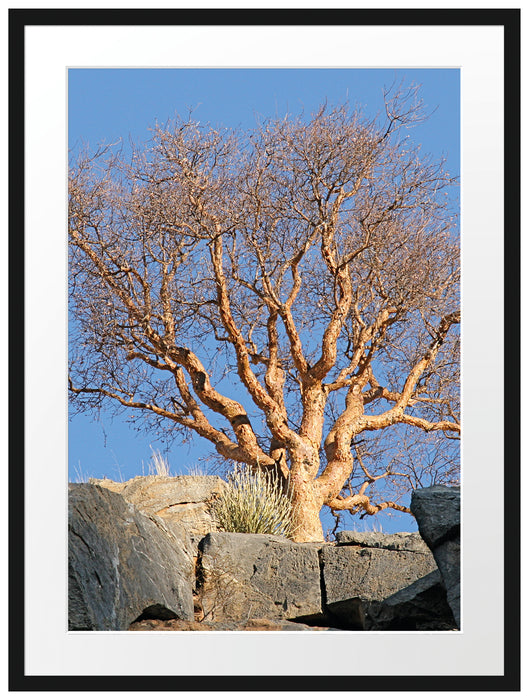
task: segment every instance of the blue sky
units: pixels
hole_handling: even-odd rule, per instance
[[[84,142],[94,149],[100,142],[111,143],[120,138],[140,142],[149,139],[149,127],[192,109],[194,118],[214,124],[252,129],[258,116],[282,116],[287,112],[296,114],[303,108],[308,114],[324,102],[337,103],[346,100],[363,107],[366,113],[374,116],[383,109],[382,90],[394,83],[419,84],[426,109],[431,115],[428,121],[414,129],[412,137],[426,152],[447,158],[447,168],[454,175],[459,174],[459,129],[460,115],[459,92],[459,71],[455,69],[99,69],[70,69],[68,79],[69,126],[68,131],[69,148],[74,149]],[[123,421],[103,413],[95,420],[89,416],[74,416],[69,421],[69,479],[106,476],[115,479],[127,479],[147,471],[152,448],[164,449],[152,436],[136,433]],[[182,446],[174,444],[168,454],[173,473],[185,473],[210,451],[209,446],[198,441]],[[380,521],[385,531],[416,529],[413,521],[406,517]]]

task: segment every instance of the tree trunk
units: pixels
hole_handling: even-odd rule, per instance
[[[299,474],[294,469],[290,477],[290,485],[292,496],[293,519],[294,529],[292,537],[293,541],[298,542],[320,542],[324,541],[323,531],[320,517],[320,513],[323,503],[319,489],[314,480],[307,475]]]
[[[301,503],[301,507],[298,512],[294,516],[293,521],[296,528],[292,538],[293,542],[323,542],[324,538],[322,526],[319,514],[322,506],[316,506],[306,501]]]

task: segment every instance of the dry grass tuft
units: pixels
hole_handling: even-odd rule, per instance
[[[228,475],[226,487],[218,499],[212,503],[211,510],[220,530],[228,532],[271,534],[288,537],[292,535],[293,531],[292,504],[288,495],[284,493],[278,481],[270,473],[253,472],[247,467],[238,467]]]

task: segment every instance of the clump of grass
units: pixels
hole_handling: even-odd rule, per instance
[[[375,521],[369,521],[369,523],[364,525],[362,529],[359,528],[357,523],[355,523],[354,532],[364,533],[372,532],[375,533],[383,533],[383,528],[379,521],[373,520]]]
[[[75,476],[71,479],[71,483],[88,483],[90,478],[89,475],[82,470],[80,460],[74,468],[74,472]]]
[[[211,504],[211,510],[220,530],[228,532],[269,534],[290,537],[294,532],[292,506],[288,494],[284,493],[278,481],[273,475],[259,471],[253,472],[247,467],[237,467],[227,476],[227,484],[220,496]]]
[[[151,445],[151,458],[149,464],[149,474],[155,474],[161,476],[171,476],[170,471],[170,467],[168,459],[158,450],[154,449]]]
[[[186,475],[193,476],[207,476],[209,475],[207,471],[204,467],[199,464],[195,463],[186,467]]]

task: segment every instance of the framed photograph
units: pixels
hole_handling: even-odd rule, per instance
[[[520,485],[519,414],[505,407],[519,404],[520,110],[520,11],[515,9],[127,9],[14,9],[9,11],[10,146],[10,378],[21,374],[19,338],[24,337],[24,396],[10,390],[10,416],[25,415],[23,449],[13,418],[10,427],[10,690],[212,691],[519,690],[520,680],[520,593],[519,508]],[[206,295],[187,271],[185,302],[221,346],[226,339],[214,325],[219,319],[237,353],[234,371],[265,415],[278,451],[264,454],[259,438],[245,443],[251,420],[209,387],[209,376],[188,350],[176,346],[160,358],[131,346],[138,329],[151,321],[137,318],[132,295],[122,319],[115,309],[92,318],[95,334],[158,369],[174,369],[180,395],[165,397],[157,384],[155,419],[166,416],[212,440],[220,453],[236,461],[250,453],[280,470],[282,438],[292,461],[296,436],[268,406],[284,364],[277,357],[272,319],[281,316],[294,367],[306,396],[329,372],[328,358],[342,351],[347,360],[325,391],[347,388],[347,408],[358,400],[354,379],[365,373],[363,403],[382,401],[399,409],[411,402],[430,401],[426,413],[409,411],[402,423],[461,435],[461,620],[456,629],[326,629],[163,631],[72,627],[68,613],[68,483],[85,447],[96,453],[101,436],[89,423],[69,421],[68,393],[91,397],[89,386],[103,365],[68,375],[68,176],[70,156],[75,152],[76,221],[96,220],[91,234],[105,256],[117,264],[99,230],[111,215],[114,227],[124,211],[116,193],[126,196],[135,231],[182,202],[162,184],[173,177],[156,158],[156,147],[185,174],[190,219],[156,229],[186,240],[171,259],[183,265],[203,243],[205,169],[193,171],[195,159],[225,173],[207,193],[228,212],[228,199],[239,197],[241,215],[260,218],[246,238],[262,268],[252,282],[243,272],[244,247],[226,246],[232,276],[226,284],[214,235],[203,248],[211,253],[211,287]],[[362,316],[374,303],[350,292],[349,258],[337,258],[338,237],[347,235],[356,260],[369,247],[371,274],[380,299],[401,293],[429,299],[415,309],[429,339],[400,391],[382,385],[368,366],[371,351],[393,323],[401,323],[397,303],[367,329]],[[396,505],[382,488],[371,499],[364,494],[383,476],[403,477],[393,465],[412,462],[413,443],[377,446],[386,471],[370,472],[354,434],[348,436],[364,485],[327,497],[328,514],[394,511],[411,520],[410,507]],[[318,253],[334,281],[334,298],[319,360],[303,356],[295,323],[304,326],[303,344],[318,327],[331,288],[314,267],[306,299],[319,299],[303,321],[288,311],[298,289],[300,253],[285,254],[293,235],[302,238],[307,228],[322,238]],[[435,391],[425,400],[408,388],[436,356],[448,358],[448,330],[461,319],[461,418],[435,407],[445,403],[442,370],[437,366]],[[428,286],[434,275],[446,274],[452,243],[447,224],[434,227],[435,216],[457,208],[462,274],[460,309],[432,322]],[[342,136],[369,171],[341,185],[328,185],[325,162],[306,200],[322,220],[315,224],[301,200],[311,175],[293,169],[286,151],[317,159],[319,138],[346,170],[348,157],[339,150]],[[373,241],[381,218],[387,248],[396,220],[386,215],[399,208],[399,224],[437,232],[432,249],[407,248],[389,293],[389,261]],[[90,261],[75,280],[77,303],[83,307],[85,330],[98,303],[110,305],[91,284],[95,270],[104,270],[109,286],[118,289],[122,276],[138,274],[121,260],[114,271],[95,261],[74,225],[73,243]],[[120,140],[134,156],[109,187],[89,188],[83,140],[109,154]],[[399,132],[399,154],[412,153],[404,144],[415,125],[424,149],[441,159],[446,171],[412,164],[411,156],[400,166],[376,151],[387,136],[375,125],[380,115]],[[238,193],[230,163],[223,164],[220,128],[247,131],[254,123],[261,129],[252,146],[241,147]],[[132,410],[152,406],[137,398],[151,379],[146,373],[131,389],[112,364],[102,393]],[[268,325],[241,340],[227,300],[229,284],[245,290],[239,317],[251,328],[268,308]],[[340,420],[336,418],[324,446],[329,494],[340,463]],[[325,238],[338,204],[356,196],[356,229],[344,215],[340,232]],[[441,468],[445,485],[460,482],[446,467],[450,459],[430,454],[423,486],[430,486]],[[309,518],[306,495],[298,542],[321,541],[322,524]],[[234,434],[213,429],[196,398],[229,421]],[[332,334],[342,314],[351,318],[350,345],[339,346]],[[333,109],[338,102],[373,116],[349,134],[347,107]],[[265,248],[269,255],[287,255],[280,282],[261,259]],[[415,198],[415,190],[428,191],[412,221],[402,197]],[[282,234],[283,205],[299,214],[298,222]],[[440,204],[441,189],[457,179],[460,193]],[[412,273],[412,255],[428,256],[423,277]],[[129,144],[153,136],[154,149],[141,155]],[[379,417],[365,410],[362,426],[370,436]],[[285,302],[275,294],[288,274],[292,286]],[[194,131],[183,151],[176,141],[192,122]],[[404,339],[398,351],[408,364],[414,348]],[[202,121],[214,126],[197,148]],[[176,357],[188,374],[180,379],[170,361]],[[316,419],[306,409],[304,436]],[[210,291],[220,315],[207,312]],[[131,455],[139,447],[121,432]],[[365,355],[354,355],[359,341],[366,342]],[[259,344],[268,327],[267,356]],[[221,228],[218,218],[204,213],[211,226]],[[144,253],[156,244],[142,235]],[[157,320],[170,325],[165,306]],[[224,232],[248,225],[233,221]],[[389,426],[396,415],[384,408]],[[293,477],[288,488],[303,490]],[[182,311],[178,329],[187,327]]]

